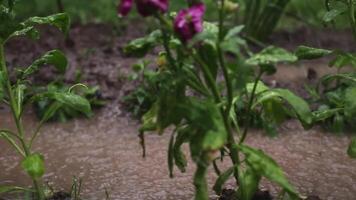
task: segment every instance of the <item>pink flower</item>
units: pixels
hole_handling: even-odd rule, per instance
[[[136,0],[136,6],[138,11],[140,15],[144,16],[144,17],[153,15],[154,14],[157,12],[161,12],[163,13],[167,12],[168,8],[168,0]]]
[[[168,8],[168,0],[135,0],[136,5],[138,13],[144,17],[153,15],[158,12],[162,13],[167,12]],[[124,16],[126,16],[130,11],[133,5],[133,0],[121,0],[121,1],[118,7],[118,11],[119,15]]]
[[[118,12],[120,16],[125,16],[129,13],[132,8],[133,4],[133,0],[121,0],[121,1],[118,7]]]
[[[194,37],[197,33],[199,33],[203,31],[203,16],[205,11],[205,7],[203,3],[198,3],[187,9],[180,10],[174,21],[174,27],[175,31],[179,36],[184,43]]]

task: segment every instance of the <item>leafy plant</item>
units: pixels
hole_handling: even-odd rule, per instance
[[[268,37],[273,31],[277,25],[280,19],[290,0],[246,0],[242,2],[244,2],[245,6],[245,10],[244,23],[246,27],[246,31],[249,36],[262,41],[268,38]]]
[[[154,71],[148,68],[148,62],[141,62],[134,65],[133,68],[134,73],[130,77],[131,80],[136,80],[140,82],[138,86],[126,96],[123,99],[124,102],[128,109],[128,110],[132,112],[135,117],[140,117],[150,109],[150,108],[157,99],[156,95],[157,93],[159,80],[158,78],[161,70]],[[158,63],[162,61],[159,59],[157,64],[163,67],[164,63]]]
[[[58,107],[51,117],[47,120],[66,122],[70,119],[78,117],[84,115],[87,117],[93,116],[91,110],[81,109],[73,109],[72,105],[62,101],[61,99],[44,97],[45,98],[34,98],[32,101],[33,104],[38,117],[42,119],[47,111],[52,107],[50,106],[57,103]],[[90,104],[90,108],[99,107],[106,105],[104,101],[100,99],[99,90],[98,86],[93,87],[89,87],[82,84],[77,84],[70,87],[64,83],[59,81],[60,82],[53,82],[45,86],[35,86],[30,89],[29,93],[64,93],[69,92],[74,94],[74,91],[77,91],[76,95],[87,100]]]
[[[48,92],[28,94],[26,88],[30,87],[27,78],[38,71],[41,66],[48,65],[53,65],[59,72],[63,72],[66,68],[67,62],[63,54],[59,50],[55,50],[48,52],[25,69],[21,69],[19,74],[15,80],[11,81],[8,68],[5,59],[5,54],[4,47],[7,41],[14,37],[27,36],[35,39],[39,38],[39,32],[36,28],[37,25],[48,24],[56,27],[63,32],[67,33],[69,26],[69,17],[65,14],[61,13],[45,17],[32,17],[20,23],[15,20],[13,10],[14,1],[10,0],[5,2],[0,0],[0,81],[0,100],[11,108],[13,118],[16,125],[16,131],[4,129],[0,129],[0,137],[9,143],[13,148],[21,157],[21,165],[23,169],[33,181],[33,188],[29,189],[15,186],[0,186],[0,192],[26,191],[33,193],[32,198],[41,200],[46,199],[41,179],[45,171],[44,156],[38,152],[34,152],[32,148],[34,142],[38,136],[41,127],[43,123],[53,116],[55,112],[59,107],[59,103],[53,103],[43,116],[35,131],[30,134],[24,132],[22,117],[25,106],[25,99],[40,99],[45,98],[54,99],[61,103],[71,106],[74,109],[85,112],[90,112],[90,105],[87,100],[77,95],[70,92]]]
[[[193,181],[195,188],[195,200],[208,200],[208,185],[206,179],[208,167],[213,166],[219,176],[213,188],[219,195],[224,184],[230,177],[234,177],[238,186],[235,196],[241,199],[250,199],[257,190],[261,178],[265,177],[281,186],[291,199],[299,199],[298,193],[286,178],[282,170],[275,161],[262,151],[251,147],[244,144],[251,122],[250,112],[254,109],[261,109],[274,120],[279,119],[279,109],[283,108],[285,113],[300,120],[307,128],[312,122],[312,114],[307,103],[286,89],[268,89],[260,80],[262,75],[275,73],[276,69],[274,65],[281,62],[294,62],[299,59],[296,55],[280,48],[274,47],[268,47],[257,54],[250,56],[245,42],[239,35],[244,26],[239,26],[228,29],[225,23],[226,17],[230,14],[225,12],[225,5],[226,1],[222,0],[217,3],[219,14],[218,24],[203,21],[205,6],[199,1],[188,1],[188,8],[180,10],[176,15],[168,13],[168,1],[142,1],[122,0],[119,6],[119,13],[123,16],[127,15],[135,3],[140,14],[145,17],[152,16],[156,18],[160,25],[161,29],[155,31],[147,36],[133,41],[125,47],[126,53],[140,57],[157,46],[162,46],[164,50],[159,55],[164,62],[164,67],[159,66],[159,73],[155,74],[155,85],[156,98],[152,105],[142,118],[142,124],[139,130],[144,156],[145,154],[145,143],[144,136],[146,131],[155,131],[159,134],[163,134],[168,127],[173,127],[168,147],[168,169],[172,178],[175,166],[182,172],[186,171],[187,159],[181,148],[186,142],[189,146],[191,158],[196,163],[196,169]],[[246,102],[247,116],[244,120],[243,130],[240,126],[241,114],[236,112],[235,106],[239,100]],[[220,171],[217,161],[229,156],[233,165],[225,172]]]
[[[327,11],[323,17],[323,21],[327,23],[334,22],[335,19],[341,15],[347,15],[352,32],[353,30],[353,35],[356,40],[356,1],[352,0],[325,0],[325,3]]]

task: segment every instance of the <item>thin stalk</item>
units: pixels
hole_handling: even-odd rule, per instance
[[[254,83],[252,92],[247,106],[247,115],[248,115],[246,119],[244,131],[241,138],[239,143],[242,144],[246,138],[251,121],[251,117],[250,113],[252,108],[254,97],[255,99],[255,94],[258,83],[260,79],[263,74],[263,71],[261,70],[256,78]]]
[[[353,1],[354,0],[348,0],[349,8],[349,15],[351,26],[351,27],[353,34],[355,40],[356,38],[356,24],[355,9],[355,5]]]
[[[0,60],[1,69],[3,72],[6,83],[6,88],[9,98],[10,107],[12,112],[13,117],[18,131],[19,140],[21,144],[24,151],[25,157],[31,156],[31,152],[25,141],[25,139],[23,127],[21,120],[21,116],[17,116],[17,109],[19,109],[16,105],[15,99],[13,93],[9,76],[8,71],[6,66],[4,50],[4,45],[0,43],[0,56],[1,62]],[[44,199],[44,195],[40,185],[38,181],[34,179],[33,180],[33,184],[36,190],[38,197],[39,200],[43,200]]]
[[[224,28],[224,19],[225,17],[224,12],[224,8],[225,0],[221,0],[221,6],[219,9],[219,35],[217,43],[217,50],[219,63],[222,69],[227,91],[227,105],[225,111],[222,111],[222,113],[226,130],[228,134],[228,143],[227,147],[229,148],[230,152],[230,157],[234,165],[238,164],[239,162],[239,158],[237,149],[232,147],[236,144],[236,143],[232,130],[231,125],[230,112],[232,107],[233,101],[233,96],[232,83],[229,76],[227,66],[226,68],[223,52],[220,45],[224,38],[223,32]],[[234,176],[236,180],[237,184],[238,182],[238,172],[236,169],[234,172]]]

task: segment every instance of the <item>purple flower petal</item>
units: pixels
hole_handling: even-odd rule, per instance
[[[145,17],[148,16],[155,14],[156,12],[160,12],[164,13],[167,12],[168,8],[168,0],[136,0],[136,4],[139,14]]]
[[[118,7],[118,14],[121,16],[125,16],[129,13],[132,8],[133,0],[121,0],[121,1]]]
[[[199,4],[194,5],[190,8],[181,10],[177,15],[174,21],[174,27],[175,31],[179,36],[184,43],[194,37],[197,33],[199,33],[203,31],[203,16],[205,11],[205,7],[203,3],[199,3]]]

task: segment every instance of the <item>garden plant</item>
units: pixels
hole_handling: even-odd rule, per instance
[[[172,178],[174,165],[182,172],[186,171],[187,159],[182,150],[182,145],[188,142],[191,157],[197,166],[193,181],[195,188],[195,199],[200,200],[209,199],[207,179],[207,170],[211,165],[219,176],[213,188],[217,194],[221,194],[224,183],[231,177],[235,178],[237,188],[235,196],[239,199],[252,199],[258,188],[261,177],[265,177],[281,186],[283,190],[281,194],[286,195],[291,199],[300,199],[299,194],[286,178],[283,171],[273,159],[262,151],[245,144],[245,140],[248,135],[254,109],[261,115],[265,121],[266,129],[275,132],[275,126],[288,117],[293,117],[299,120],[305,128],[310,128],[316,119],[315,114],[311,112],[308,103],[287,89],[269,88],[261,82],[261,76],[276,73],[275,65],[280,62],[291,63],[299,60],[317,58],[327,53],[322,50],[301,46],[293,53],[278,47],[270,46],[255,54],[248,49],[246,43],[239,35],[245,26],[228,27],[225,22],[226,17],[236,11],[225,6],[231,3],[225,0],[217,1],[216,5],[219,10],[218,23],[204,22],[205,4],[201,1],[187,1],[187,8],[181,10],[177,13],[169,13],[168,0],[152,1],[142,1],[122,0],[119,5],[118,11],[121,16],[126,16],[135,4],[139,14],[144,17],[155,17],[161,28],[146,36],[132,41],[124,48],[127,54],[142,57],[148,52],[156,47],[164,48],[159,54],[155,79],[157,99],[143,116],[140,131],[141,143],[145,154],[145,144],[144,135],[146,131],[155,131],[161,134],[168,130],[172,130],[168,148],[168,167]],[[230,157],[232,165],[228,170],[221,172],[218,166],[218,162],[226,157]],[[238,107],[242,104],[245,116],[240,114]]]
[[[6,105],[10,107],[13,119],[16,126],[16,131],[0,128],[0,138],[8,142],[21,157],[21,167],[33,181],[33,188],[26,188],[18,186],[0,186],[0,193],[8,192],[25,191],[25,197],[22,198],[41,200],[48,198],[52,194],[48,194],[42,180],[45,170],[45,163],[44,156],[39,152],[34,151],[33,147],[40,132],[39,132],[44,122],[51,118],[56,111],[63,105],[69,106],[73,109],[90,115],[91,109],[89,102],[84,98],[72,92],[72,89],[80,85],[75,85],[65,91],[43,91],[38,93],[30,92],[32,85],[29,77],[39,71],[42,66],[53,65],[59,73],[65,72],[67,66],[67,62],[66,58],[62,52],[58,50],[53,50],[46,53],[27,67],[22,67],[15,70],[14,67],[8,67],[5,57],[5,45],[12,38],[25,36],[34,39],[39,39],[40,33],[36,26],[46,24],[56,27],[65,34],[68,32],[70,20],[68,16],[62,13],[53,15],[46,17],[32,17],[22,22],[17,22],[13,11],[14,1],[11,0],[7,1],[0,1],[0,61],[1,65],[0,72],[0,100]],[[47,108],[35,130],[32,131],[25,129],[22,117],[27,104],[41,99],[44,100],[54,100],[52,104]]]

